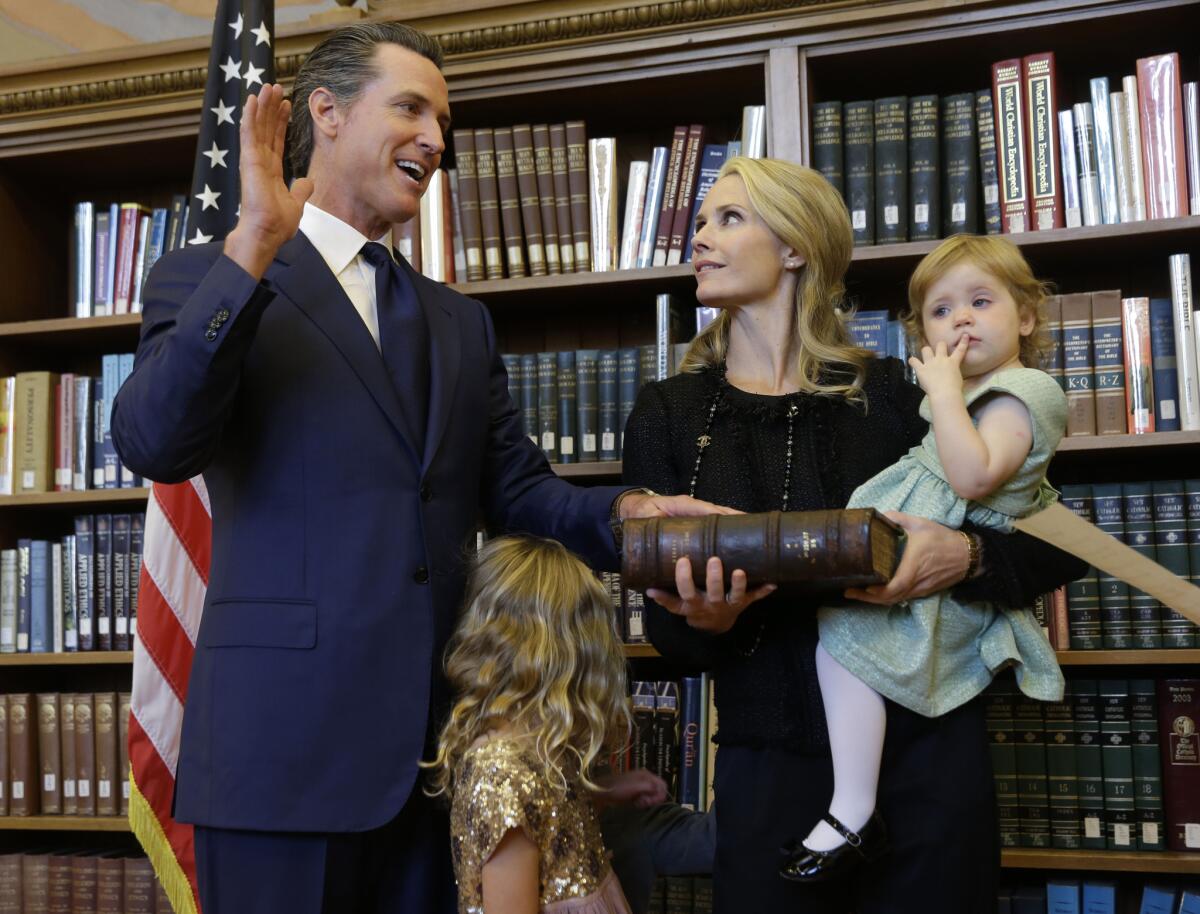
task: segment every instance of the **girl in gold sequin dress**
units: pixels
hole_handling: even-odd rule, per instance
[[[629,907],[609,863],[593,803],[632,802],[646,807],[666,800],[666,784],[648,771],[634,771],[597,782],[592,768],[628,739],[630,721],[626,698],[625,665],[610,600],[595,576],[559,543],[526,537],[503,537],[483,546],[468,584],[465,611],[449,647],[446,672],[458,698],[441,736],[431,778],[433,790],[450,794],[452,850],[461,914],[503,914],[536,910],[550,914],[629,914]]]

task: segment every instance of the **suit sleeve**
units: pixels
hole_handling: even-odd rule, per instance
[[[212,245],[173,252],[160,259],[152,269],[144,292],[143,324],[133,370],[114,400],[112,419],[113,442],[122,463],[134,472],[158,482],[181,482],[203,471],[216,450],[223,427],[237,400],[241,364],[253,340],[260,317],[274,295]]]
[[[476,302],[481,316],[489,361],[489,426],[483,474],[483,507],[489,528],[501,532],[524,531],[560,541],[596,569],[615,570],[619,564],[609,519],[613,501],[626,487],[599,486],[585,487],[571,485],[555,476],[543,454],[525,435],[519,413],[509,394],[507,374],[497,349],[493,324],[486,308]]]

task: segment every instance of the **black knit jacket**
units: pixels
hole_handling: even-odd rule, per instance
[[[835,397],[799,393],[782,396],[753,395],[728,385],[720,368],[685,374],[644,386],[628,421],[623,444],[624,482],[666,494],[687,493],[708,411],[719,390],[722,394],[693,495],[751,513],[781,508],[789,408],[799,409],[793,420],[793,455],[788,506],[793,511],[844,507],[854,489],[918,444],[929,427],[917,414],[923,392],[905,380],[901,362],[891,358],[872,361],[864,388],[866,409]],[[647,599],[646,621],[649,638],[665,657],[690,670],[711,670],[717,682],[718,744],[778,748],[805,753],[827,753],[828,742],[815,664],[817,633],[814,599],[781,590],[747,609],[728,633],[715,636],[690,628],[685,621]],[[1029,536],[982,530],[984,573],[954,591],[963,600],[986,600],[1006,606],[1028,606],[1037,595],[1085,573],[1085,563]]]

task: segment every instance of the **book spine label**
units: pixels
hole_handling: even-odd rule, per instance
[[[1091,296],[1087,293],[1074,293],[1062,296],[1064,371],[1067,380],[1068,414],[1068,436],[1095,435],[1096,425],[1091,336]]]
[[[979,192],[978,159],[974,96],[970,92],[942,98],[942,237],[960,233],[977,233],[979,229],[978,196]]]
[[[1056,109],[1056,71],[1054,53],[1047,52],[1025,57],[1022,62],[1022,75],[1026,93],[1025,104],[1027,109],[1029,154],[1028,160],[1032,218],[1034,230],[1047,230],[1064,226],[1060,166],[1058,156]]]
[[[592,261],[589,240],[590,217],[589,212],[586,126],[583,121],[568,121],[565,126],[565,133],[567,148],[568,180],[570,191],[571,220],[574,245],[574,259],[577,271],[587,271]]]
[[[875,241],[875,139],[874,106],[871,101],[848,102],[844,105],[845,135],[846,201],[850,214],[856,246],[873,245]]]
[[[834,101],[816,103],[813,107],[813,132],[812,149],[813,165],[840,194],[844,192],[842,117],[842,103]]]
[[[544,248],[547,271],[550,275],[558,275],[563,271],[559,252],[559,234],[557,224],[557,212],[553,173],[551,144],[548,125],[541,124],[532,126],[532,138],[535,170]]]
[[[1126,415],[1128,431],[1133,434],[1144,434],[1154,431],[1153,378],[1150,332],[1149,299],[1144,297],[1121,299],[1122,325],[1126,387]]]
[[[1115,224],[1120,222],[1120,198],[1117,174],[1115,148],[1115,134],[1111,117],[1111,103],[1108,77],[1096,77],[1089,80],[1089,85],[1094,122],[1101,204],[1102,224]]]
[[[559,351],[556,355],[558,406],[558,442],[559,460],[563,463],[574,463],[578,461],[577,440],[577,394],[576,359],[574,351]]]
[[[482,281],[486,276],[483,251],[483,233],[481,219],[479,193],[479,182],[477,176],[474,131],[462,129],[452,132],[455,154],[455,163],[458,174],[459,199],[459,215],[462,229],[467,281]]]
[[[1126,408],[1126,384],[1124,366],[1122,329],[1122,308],[1119,290],[1094,291],[1091,296],[1092,312],[1092,355],[1093,359],[1097,433],[1103,435],[1123,434],[1127,433]]]
[[[875,153],[876,175],[875,185],[877,242],[883,244],[907,241],[908,211],[908,130],[907,117],[908,99],[904,95],[875,100]]]
[[[908,152],[909,183],[908,236],[909,241],[938,239],[941,223],[941,169],[939,135],[939,98],[934,95],[912,97],[909,101],[908,119],[909,123]]]
[[[1178,217],[1188,213],[1186,178],[1186,156],[1179,54],[1172,53],[1139,59],[1137,63],[1137,79],[1148,218],[1153,219]]]

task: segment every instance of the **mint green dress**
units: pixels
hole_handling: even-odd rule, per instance
[[[1005,609],[986,603],[959,603],[946,591],[887,607],[859,603],[821,608],[819,616],[820,641],[828,653],[848,670],[885,697],[929,718],[942,715],[977,696],[1001,669],[1013,665],[1020,689],[1028,696],[1043,701],[1061,701],[1065,684],[1055,656],[1031,609]],[[1030,452],[1014,476],[994,493],[976,503],[954,493],[938,457],[933,429],[903,458],[856,489],[847,506],[902,511],[958,528],[966,521],[985,527],[1009,531],[1013,520],[1050,506],[1058,496],[1045,480],[1045,470],[1065,430],[1067,399],[1056,381],[1042,371],[1016,367],[997,374],[966,396],[967,408],[989,393],[1005,392],[1024,402],[1032,418],[1033,440]],[[919,407],[923,418],[932,419],[928,397]]]

